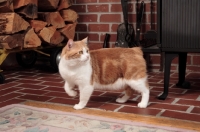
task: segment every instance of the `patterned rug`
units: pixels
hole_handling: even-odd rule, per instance
[[[100,116],[70,112],[72,111],[66,112],[60,111],[47,108],[40,108],[26,105],[22,104],[14,104],[0,108],[0,132],[174,132],[172,131],[179,132],[194,132],[191,130],[181,129],[177,128],[162,126],[148,124],[134,121],[126,120],[118,120]]]

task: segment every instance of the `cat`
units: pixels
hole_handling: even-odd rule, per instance
[[[63,47],[61,54],[61,58],[58,66],[59,72],[61,76],[65,81],[64,88],[67,94],[73,97],[77,96],[77,91],[73,90],[75,86],[78,86],[79,94],[79,103],[74,105],[74,109],[82,109],[86,106],[88,101],[89,101],[90,97],[95,89],[108,90],[121,90],[121,89],[125,91],[123,97],[115,99],[119,103],[124,103],[130,98],[134,91],[141,93],[142,98],[140,103],[138,103],[138,107],[142,108],[146,108],[148,104],[149,98],[149,92],[150,94],[149,86],[147,78],[146,63],[143,57],[143,53],[140,47],[128,48],[105,48],[94,50],[89,51],[89,48],[87,46],[88,39],[86,38],[79,41],[74,41],[71,39],[69,39],[65,47]]]

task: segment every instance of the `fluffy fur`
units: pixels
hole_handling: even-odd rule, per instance
[[[147,79],[146,66],[145,61],[143,57],[143,53],[139,47],[131,48],[109,48],[90,51],[87,46],[87,38],[80,41],[74,41],[70,39],[67,44],[63,49],[61,55],[61,59],[59,65],[59,70],[61,77],[65,80],[64,88],[66,92],[69,96],[77,96],[77,92],[73,89],[77,85],[80,93],[79,103],[74,106],[74,109],[81,109],[85,107],[94,89],[109,90],[119,90],[124,89],[126,94],[122,97],[115,100],[119,103],[123,103],[127,101],[133,93],[133,89],[137,91],[142,95],[141,103],[138,103],[138,107],[142,108],[146,108],[148,104],[149,98],[149,88]]]

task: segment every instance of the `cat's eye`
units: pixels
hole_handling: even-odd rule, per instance
[[[83,54],[83,51],[79,51],[79,54]]]
[[[86,50],[87,53],[90,51]]]

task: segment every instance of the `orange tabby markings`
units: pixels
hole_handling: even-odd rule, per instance
[[[142,98],[141,102],[137,106],[141,108],[146,108],[148,104],[149,98],[149,89],[146,70],[146,63],[143,57],[143,53],[139,47],[131,48],[111,48],[95,50],[88,52],[87,42],[87,38],[80,41],[74,41],[70,39],[67,44],[63,49],[61,55],[61,59],[59,65],[59,71],[61,76],[65,82],[64,88],[66,92],[69,96],[76,96],[76,92],[73,90],[75,86],[78,86],[80,93],[80,98],[79,103],[74,106],[75,109],[81,109],[85,107],[94,89],[109,90],[117,90],[124,89],[125,92],[123,97],[116,99],[117,103],[123,103],[127,101],[131,96],[133,94],[133,90],[137,91],[141,94]]]

